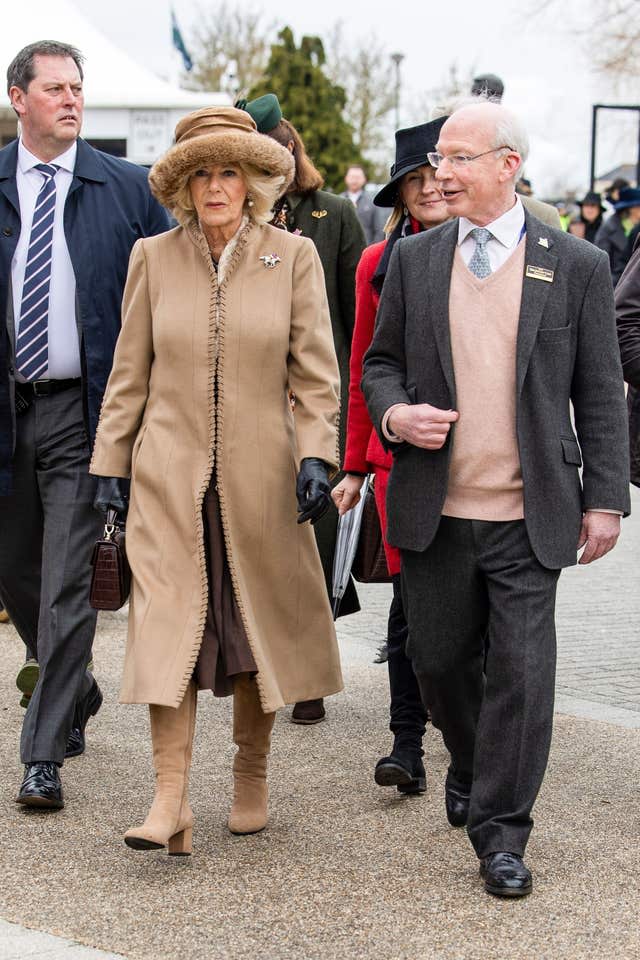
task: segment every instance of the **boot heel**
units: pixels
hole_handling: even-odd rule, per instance
[[[192,854],[192,828],[189,827],[180,832],[173,835],[168,842],[168,854],[176,856],[187,856]]]

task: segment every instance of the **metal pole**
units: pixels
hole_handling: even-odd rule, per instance
[[[596,153],[597,118],[598,105],[593,105],[592,110],[591,150],[590,181],[590,191],[594,191],[595,177]]]
[[[639,124],[638,133],[638,152],[636,172],[636,186],[640,186],[640,110],[638,113]]]
[[[390,54],[395,67],[395,128],[396,130],[400,128],[400,98],[401,82],[400,67],[405,55],[399,52]]]

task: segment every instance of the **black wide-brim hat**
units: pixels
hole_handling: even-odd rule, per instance
[[[395,206],[398,196],[399,182],[404,175],[428,163],[427,154],[436,150],[436,145],[441,129],[448,117],[444,116],[432,121],[416,126],[399,130],[395,132],[396,148],[395,161],[390,170],[390,181],[375,195],[373,202],[376,206],[386,208]]]
[[[578,206],[588,205],[599,206],[602,212],[606,211],[606,208],[602,202],[602,198],[600,192],[588,191],[582,200],[578,201]]]

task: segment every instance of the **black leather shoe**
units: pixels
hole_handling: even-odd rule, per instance
[[[410,758],[403,755],[392,753],[391,755],[380,759],[376,765],[374,776],[375,782],[381,786],[396,786],[398,791],[405,794],[423,794],[426,790],[426,776],[424,767],[421,757]]]
[[[458,788],[445,784],[445,804],[447,819],[451,826],[456,827],[461,827],[466,825],[468,820],[470,797],[470,792],[465,792]]]
[[[60,809],[64,806],[62,786],[57,765],[53,762],[35,762],[25,765],[25,773],[19,794],[16,798],[16,802],[27,806],[45,809]]]
[[[72,728],[69,735],[66,747],[65,758],[71,758],[83,754],[85,749],[85,736],[84,732],[89,719],[97,714],[103,702],[103,696],[96,680],[93,678],[93,684],[85,698],[76,706]]]
[[[85,738],[83,730],[79,727],[74,726],[70,732],[67,742],[65,753],[65,759],[72,758],[83,754],[85,750]]]
[[[495,852],[480,860],[480,875],[484,881],[484,885],[487,892],[496,896],[507,897],[522,897],[532,893],[532,874],[523,862],[522,857],[508,852]]]
[[[324,705],[324,700],[321,698],[308,701],[299,702],[295,704],[291,717],[291,722],[303,725],[310,725],[318,723],[324,720],[326,715]]]

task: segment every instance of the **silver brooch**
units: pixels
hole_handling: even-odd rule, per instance
[[[276,254],[268,254],[266,255],[260,256],[260,260],[262,261],[264,266],[268,268],[274,268],[280,261],[281,263],[281,258]]]

